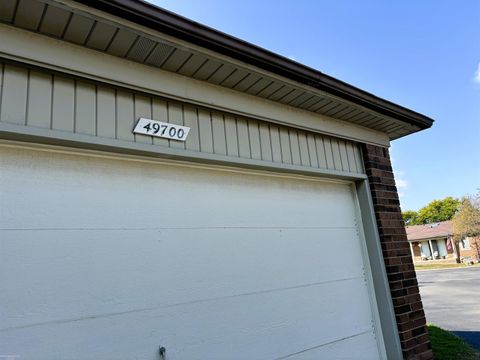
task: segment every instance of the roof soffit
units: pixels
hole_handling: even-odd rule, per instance
[[[392,140],[420,130],[421,128],[379,113],[308,85],[302,84],[243,62],[125,20],[70,0],[3,0],[4,4],[0,8],[0,20],[6,23],[107,53],[112,55],[148,65],[266,99],[345,121],[385,133]]]

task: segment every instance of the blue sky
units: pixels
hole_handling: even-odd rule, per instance
[[[416,210],[434,199],[475,193],[480,186],[480,0],[450,1],[434,0],[384,1],[364,0],[283,1],[153,0],[155,4],[204,24],[291,58],[384,98],[432,117],[437,121],[431,129],[392,142],[391,153],[403,210],[411,209]]]

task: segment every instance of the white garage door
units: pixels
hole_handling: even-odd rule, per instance
[[[363,252],[358,233],[354,195],[349,184],[307,179],[128,160],[7,147],[0,147],[1,233],[0,349],[2,355],[19,355],[21,359],[158,359],[158,346],[166,347],[166,359],[375,359],[380,357],[375,333],[370,294],[364,274]]]

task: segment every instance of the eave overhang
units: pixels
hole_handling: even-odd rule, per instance
[[[430,127],[434,123],[431,118],[388,101],[306,66],[274,53],[145,2],[136,0],[3,0],[0,9],[0,21],[8,24],[90,48],[112,55],[158,68],[283,104],[385,133],[392,140]]]
[[[146,2],[135,0],[79,0],[77,1],[136,23],[140,24],[222,54],[234,58],[295,81],[313,87],[370,109],[381,114],[404,121],[421,129],[429,128],[433,124],[433,119],[384,99],[309,67],[255,45],[208,27]]]

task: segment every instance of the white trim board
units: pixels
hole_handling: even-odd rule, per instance
[[[123,153],[95,150],[83,148],[74,148],[66,146],[44,144],[0,139],[0,149],[4,147],[9,148],[27,149],[32,150],[76,155],[118,160],[122,160],[155,164],[162,164],[172,166],[177,166],[235,173],[274,177],[278,177],[294,179],[302,181],[313,181],[338,184],[351,184],[357,179],[346,179],[339,176],[334,176],[328,177],[328,174],[305,175],[298,173],[290,173],[278,171],[260,170],[249,168],[236,167],[227,165],[219,165],[183,160],[174,160],[166,158],[154,158],[149,156],[135,155]],[[357,180],[362,180],[362,177]]]

